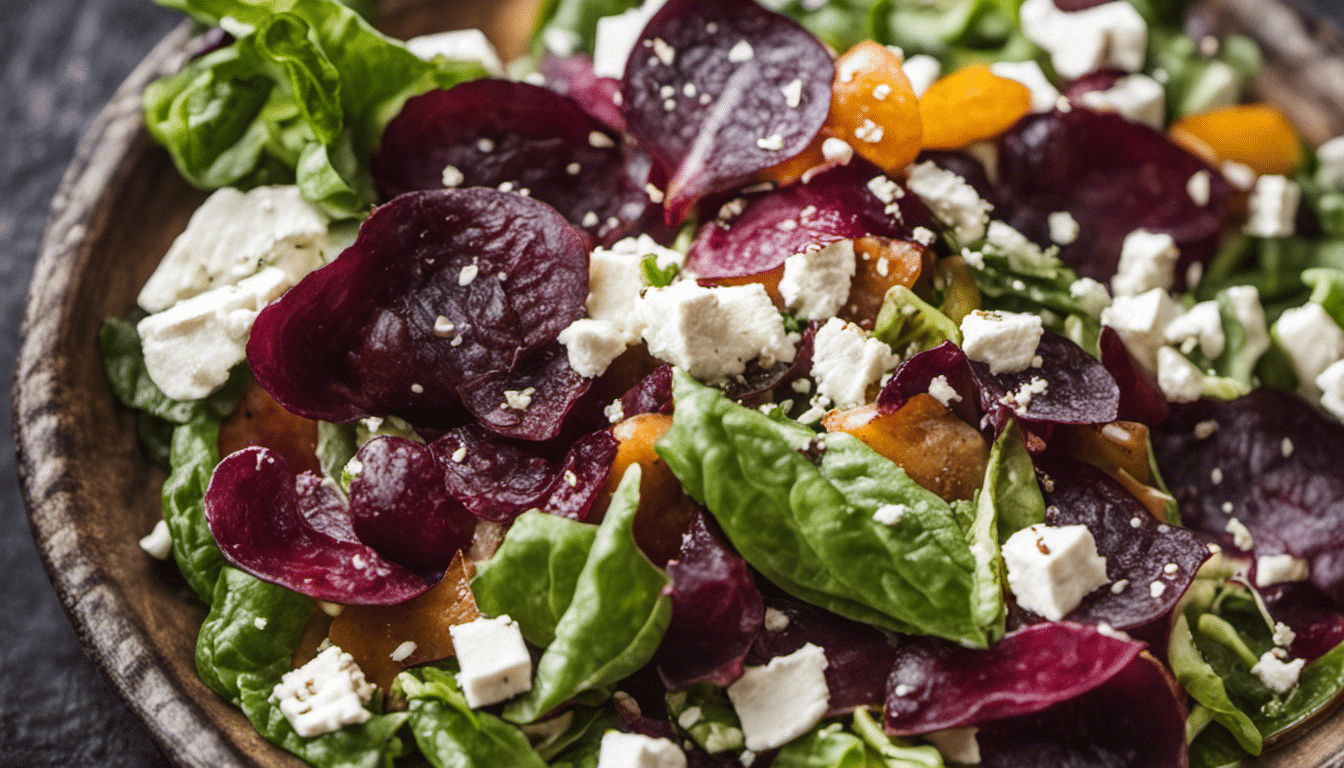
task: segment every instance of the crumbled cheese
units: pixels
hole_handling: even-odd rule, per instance
[[[403,662],[417,651],[417,644],[412,641],[405,641],[400,644],[389,654],[389,658],[393,661],[398,662]]]
[[[1211,198],[1211,177],[1208,171],[1200,169],[1188,179],[1186,187],[1188,195],[1195,204],[1201,207],[1207,206]]]
[[[526,410],[531,404],[535,391],[535,387],[528,387],[522,390],[505,390],[503,393],[505,398],[504,407],[515,410]]]
[[[614,360],[624,353],[632,339],[624,330],[607,321],[582,318],[572,323],[560,332],[558,340],[566,349],[570,367],[582,377],[596,377],[604,373]]]
[[[925,738],[934,746],[946,761],[955,763],[975,765],[981,763],[981,755],[977,739],[978,727],[963,727],[942,730],[925,734]]]
[[[1284,662],[1272,650],[1264,653],[1256,664],[1252,667],[1251,672],[1268,689],[1277,694],[1285,694],[1292,690],[1297,684],[1305,663],[1305,659],[1300,659]]]
[[[829,162],[837,162],[841,164],[848,164],[852,159],[854,155],[853,147],[845,140],[835,137],[828,137],[823,141],[822,148],[823,158]]]
[[[473,263],[465,266],[460,270],[457,281],[459,286],[464,287],[468,286],[476,279],[479,274],[479,266]]]
[[[1003,397],[1001,401],[1012,407],[1020,414],[1027,412],[1033,399],[1036,395],[1043,394],[1048,390],[1048,382],[1040,377],[1032,377],[1029,381],[1022,384],[1019,388]]]
[[[593,70],[598,77],[622,78],[629,58],[649,20],[664,4],[666,0],[648,0],[641,5],[628,10],[621,14],[599,18],[596,24],[593,54]],[[569,52],[557,52],[561,57],[573,52],[572,48]]]
[[[866,119],[859,127],[854,130],[854,137],[865,143],[874,144],[882,141],[885,131],[883,127],[870,119]]]
[[[1161,599],[1167,590],[1167,584],[1159,581],[1155,581],[1150,583],[1149,587],[1150,595],[1153,599]]]
[[[1255,583],[1257,587],[1268,587],[1281,584],[1305,581],[1309,575],[1309,566],[1306,560],[1285,554],[1261,555],[1256,558],[1256,568]]]
[[[598,760],[596,768],[687,768],[687,758],[681,748],[669,739],[652,737],[635,733],[627,733],[611,730],[603,734],[600,744]]]
[[[784,145],[783,137],[779,134],[773,134],[768,136],[756,139],[756,144],[758,148],[768,151],[779,151],[783,149]]]
[[[1220,169],[1225,179],[1236,189],[1243,192],[1250,191],[1254,186],[1257,179],[1257,173],[1249,166],[1233,160],[1227,160],[1222,163]]]
[[[787,106],[791,108],[795,108],[800,107],[803,90],[803,83],[801,79],[796,79],[780,89],[785,97]]]
[[[1225,290],[1225,294],[1233,309],[1233,314],[1245,333],[1245,338],[1242,344],[1241,353],[1249,359],[1256,359],[1271,348],[1271,339],[1264,310],[1259,298],[1258,289],[1253,286],[1233,286]]]
[[[1317,168],[1315,178],[1317,184],[1326,189],[1337,191],[1344,190],[1344,135],[1329,140],[1319,146],[1316,151]]]
[[[1218,423],[1214,420],[1210,420],[1199,421],[1194,427],[1193,434],[1197,440],[1203,440],[1213,435],[1218,430]]]
[[[968,359],[989,364],[991,374],[1020,372],[1030,367],[1044,330],[1041,318],[1036,314],[977,310],[970,313],[962,320],[963,349]]]
[[[1241,521],[1234,517],[1229,519],[1225,526],[1225,530],[1233,536],[1233,545],[1238,549],[1244,551],[1251,551],[1254,547],[1254,539],[1248,527],[1244,525]]]
[[[902,504],[889,504],[880,506],[873,515],[874,521],[882,525],[893,526],[899,524],[910,511],[909,506]]]
[[[1015,533],[1003,544],[1002,552],[1007,572],[1007,581],[1019,605],[1052,621],[1058,621],[1078,606],[1085,596],[1109,582],[1106,573],[1106,558],[1097,554],[1095,538],[1085,525],[1052,526],[1034,525]]]
[[[1182,403],[1196,401],[1201,397],[1204,381],[1204,374],[1180,352],[1169,346],[1163,346],[1157,352],[1157,379],[1164,396],[1168,401]]]
[[[1165,331],[1165,338],[1170,344],[1178,346],[1182,352],[1188,354],[1197,346],[1205,357],[1211,359],[1218,357],[1224,351],[1226,343],[1219,307],[1217,301],[1204,301],[1196,304],[1189,310],[1171,321]]]
[[[1142,74],[1133,74],[1118,79],[1109,89],[1088,91],[1080,96],[1079,101],[1082,105],[1098,111],[1113,111],[1131,121],[1144,124],[1161,131],[1165,124],[1166,95],[1162,85],[1152,78]]]
[[[1276,646],[1286,648],[1292,645],[1296,638],[1296,633],[1287,625],[1281,622],[1276,622],[1273,629],[1272,639]]]
[[[1069,293],[1071,298],[1075,299],[1083,310],[1095,318],[1100,317],[1103,311],[1112,305],[1111,295],[1103,284],[1091,278],[1084,277],[1076,280],[1070,285]]]
[[[1165,329],[1169,322],[1181,313],[1180,307],[1171,298],[1164,289],[1156,288],[1137,296],[1117,296],[1109,307],[1101,313],[1102,323],[1115,329],[1131,355],[1149,372],[1157,371],[1157,350],[1165,344]]]
[[[727,693],[741,722],[747,748],[756,752],[780,747],[807,732],[819,722],[828,708],[829,692],[824,672],[828,664],[824,651],[817,645],[809,643],[789,655],[774,657],[765,666],[747,666],[739,678],[727,688]]]
[[[882,375],[896,366],[900,360],[885,343],[871,337],[856,325],[832,317],[817,332],[814,338],[812,373],[819,395],[829,400],[840,410],[858,407],[868,402],[868,391],[881,379]]]
[[[1068,245],[1076,241],[1080,233],[1080,226],[1076,219],[1067,211],[1058,211],[1049,214],[1047,218],[1051,242],[1063,246]]]
[[[668,287],[648,290],[639,304],[638,311],[644,326],[643,337],[654,357],[685,369],[694,377],[703,381],[717,381],[743,373],[748,362],[759,357],[765,365],[793,361],[796,351],[789,339],[781,317],[761,284],[706,288],[686,279]]]
[[[480,64],[493,77],[506,77],[505,68],[496,50],[482,31],[478,29],[466,29],[419,36],[407,40],[405,44],[411,53],[424,60],[429,61],[441,56],[447,60]]]
[[[919,54],[906,59],[902,64],[902,70],[910,82],[916,97],[921,95],[941,76],[941,64],[937,58],[924,54]]]
[[[742,39],[737,42],[728,52],[728,61],[734,63],[741,63],[752,60],[755,55],[753,46],[746,40]]]
[[[1139,229],[1128,233],[1123,242],[1117,273],[1111,280],[1112,291],[1117,296],[1137,296],[1155,288],[1170,289],[1175,281],[1175,268],[1180,252],[1170,234]]]
[[[950,407],[951,403],[961,401],[961,397],[953,387],[949,383],[945,375],[938,375],[931,380],[928,389],[928,393],[946,407]]]
[[[371,701],[374,691],[350,654],[342,652],[338,647],[331,646],[320,653],[311,661],[299,668],[284,674],[280,683],[274,687],[272,696],[279,701],[279,709],[300,737],[307,738],[337,731],[344,726],[366,722],[372,715],[363,705]]]
[[[170,530],[164,520],[159,520],[150,533],[139,541],[140,548],[155,559],[165,560],[172,555],[172,539]]]
[[[1300,389],[1304,395],[1313,400],[1321,397],[1315,381],[1333,363],[1344,357],[1344,332],[1319,303],[1309,302],[1302,306],[1285,311],[1274,325],[1274,336],[1287,357],[1299,381]]]
[[[811,320],[826,320],[836,315],[849,295],[852,280],[856,272],[857,264],[852,240],[841,240],[815,251],[807,251],[789,256],[784,263],[784,270],[778,289],[787,309],[800,318]]]
[[[449,164],[444,167],[442,174],[442,183],[445,188],[455,188],[461,185],[465,182],[465,176],[460,169],[453,165]]]
[[[1344,420],[1344,359],[1331,364],[1317,376],[1314,383],[1321,392],[1320,404],[1323,408],[1338,419]]]
[[[1027,87],[1031,91],[1032,108],[1033,112],[1048,112],[1053,110],[1060,97],[1060,93],[1046,76],[1037,62],[1032,60],[1024,61],[1005,61],[995,62],[990,65],[991,72],[998,76],[1016,81]]]
[[[1247,234],[1262,238],[1285,237],[1295,233],[1297,212],[1301,199],[1301,189],[1295,181],[1280,175],[1263,175],[1257,179],[1251,192],[1248,204],[1248,216],[1244,229]]]
[[[506,615],[491,619],[482,617],[468,623],[450,626],[449,630],[460,669],[457,679],[470,707],[477,708],[497,703],[532,689],[532,662],[518,625]]]
[[[790,622],[789,617],[783,612],[776,609],[767,607],[765,611],[764,622],[764,626],[767,631],[774,632],[780,632],[787,628]]]
[[[993,206],[982,198],[966,180],[956,174],[941,168],[930,160],[911,166],[908,172],[907,185],[942,223],[947,226],[958,245],[970,245],[985,236],[989,215]]]
[[[1052,66],[1060,77],[1072,80],[1105,67],[1134,73],[1142,68],[1147,50],[1147,25],[1132,5],[1122,0],[1108,2],[1079,11],[1068,12],[1060,10],[1053,0],[1027,0],[1020,6],[1019,19],[1024,37],[1050,53]]]

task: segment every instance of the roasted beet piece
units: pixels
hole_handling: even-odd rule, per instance
[[[753,664],[765,664],[772,658],[792,653],[808,643],[822,647],[828,662],[825,674],[829,691],[828,717],[851,712],[858,707],[881,706],[886,694],[886,680],[898,656],[896,639],[872,627],[848,620],[812,605],[785,597],[772,595],[766,599],[769,619],[753,647],[749,659]]]
[[[1228,523],[1235,518],[1251,530],[1256,555],[1287,553],[1309,560],[1310,581],[1340,604],[1344,605],[1344,478],[1344,426],[1321,415],[1295,395],[1262,388],[1230,402],[1203,401],[1172,407],[1172,417],[1151,435],[1159,468],[1178,502],[1185,524],[1235,549]]]
[[[530,446],[512,443],[474,425],[450,431],[429,446],[437,461],[448,494],[474,515],[494,522],[507,523],[532,508],[582,521],[606,485],[618,443],[605,429],[578,440],[561,461],[554,461]]]
[[[618,134],[624,134],[626,126],[620,103],[621,84],[618,79],[596,75],[591,57],[586,54],[576,54],[565,57],[558,57],[548,52],[542,58],[539,69],[547,87],[575,101],[590,115]]]
[[[313,273],[258,315],[248,345],[248,362],[258,382],[288,410],[309,418],[341,422],[371,415],[396,414],[421,427],[450,428],[467,420],[470,407],[492,430],[521,439],[546,440],[557,435],[569,408],[590,383],[568,370],[564,355],[556,355],[554,342],[561,329],[585,314],[587,291],[587,251],[577,232],[549,206],[523,196],[479,189],[408,193],[377,209],[362,226],[357,241],[328,266]]]
[[[908,237],[915,226],[928,225],[928,213],[919,200],[885,177],[877,167],[857,159],[846,165],[827,170],[805,182],[779,190],[743,197],[741,213],[703,226],[687,257],[687,268],[701,278],[728,278],[762,274],[780,267],[788,256],[815,247],[867,236]],[[894,205],[877,196],[867,185],[877,179],[885,194],[900,194]]]
[[[971,650],[937,639],[923,638],[901,649],[887,682],[886,730],[891,735],[907,736],[1032,714],[1090,691],[1118,674],[1138,656],[1143,644],[1102,633],[1090,626],[1061,622],[1034,625],[1011,632],[988,650]]]
[[[678,690],[705,680],[724,687],[740,676],[744,659],[761,629],[764,615],[762,597],[753,580],[748,565],[728,544],[716,525],[702,512],[698,512],[683,539],[679,558],[668,563],[667,572],[671,578],[672,620],[655,657],[660,678],[669,690]]]
[[[881,392],[877,401],[878,410],[883,414],[895,413],[910,399],[919,394],[927,393],[931,382],[941,375],[961,398],[950,406],[958,416],[972,425],[977,425],[981,419],[978,405],[980,397],[980,386],[963,351],[953,341],[947,341],[935,348],[919,353],[901,364]]]
[[[1205,544],[1187,529],[1161,523],[1121,485],[1096,467],[1069,457],[1050,452],[1034,458],[1037,467],[1044,477],[1047,526],[1085,525],[1094,536],[1098,553],[1106,558],[1110,584],[1091,593],[1066,619],[1073,622],[1109,625],[1119,630],[1143,626],[1169,612],[1188,588],[1200,566],[1211,556]]]
[[[1100,359],[1119,387],[1118,419],[1139,422],[1152,426],[1162,423],[1167,417],[1169,411],[1166,399],[1152,374],[1143,369],[1130,354],[1116,331],[1108,326],[1103,326],[1099,341]]]
[[[356,453],[363,470],[350,483],[350,515],[357,538],[387,558],[421,573],[446,570],[457,550],[470,548],[477,519],[460,503],[449,497],[444,486],[443,475],[429,447],[407,439],[387,436],[370,440]]]
[[[1142,228],[1171,234],[1182,252],[1177,272],[1179,283],[1189,262],[1211,258],[1228,211],[1232,190],[1218,171],[1147,126],[1128,121],[1117,114],[1077,109],[1026,116],[1001,139],[1000,207],[995,213],[1042,246],[1049,245],[1048,214],[1067,210],[1080,224],[1080,237],[1060,250],[1060,257],[1080,274],[1106,282],[1115,274],[1123,240],[1131,231]],[[1196,204],[1186,190],[1190,177],[1201,170],[1210,174],[1210,195],[1206,205]]]
[[[652,413],[669,414],[673,412],[674,404],[672,389],[672,367],[663,365],[643,379],[620,399],[622,407],[622,418],[629,418],[642,413]]]
[[[625,115],[629,131],[667,172],[666,219],[670,225],[681,221],[694,201],[706,194],[735,187],[759,171],[801,153],[818,133],[829,113],[834,65],[827,48],[802,26],[749,0],[670,0],[647,24],[628,61],[621,86]]]
[[[249,447],[226,457],[215,469],[205,496],[205,510],[210,529],[226,558],[238,567],[262,579],[317,599],[347,604],[389,604],[402,602],[428,590],[432,584],[407,568],[384,559],[378,552],[356,539],[343,498],[312,472],[296,476],[282,457],[263,447]]]
[[[985,768],[1098,768],[1186,768],[1188,762],[1185,738],[1185,695],[1160,662],[1148,653],[1141,654],[1107,681],[1087,693],[1035,714],[981,724],[977,737]]]
[[[645,178],[634,178],[620,139],[572,100],[540,86],[502,80],[478,80],[411,98],[385,130],[372,162],[373,178],[384,201],[409,191],[464,187],[485,187],[521,191],[554,207],[594,243],[609,244],[635,231],[646,217],[651,202],[644,188]]]
[[[980,400],[982,408],[995,416],[996,424],[1006,423],[1008,417],[1013,416],[1030,421],[1054,424],[1091,424],[1106,423],[1116,420],[1120,396],[1119,388],[1102,363],[1064,336],[1048,331],[1042,337],[1036,351],[1043,364],[1017,373],[990,374],[988,364],[972,361],[970,365],[980,384]]]

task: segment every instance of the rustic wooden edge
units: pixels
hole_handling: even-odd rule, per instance
[[[158,44],[132,73],[87,130],[53,201],[27,301],[12,395],[18,472],[24,499],[41,558],[69,618],[88,653],[173,763],[194,768],[258,768],[263,765],[303,765],[278,747],[263,745],[263,755],[251,753],[194,699],[181,680],[171,675],[124,596],[109,583],[96,556],[73,523],[76,498],[74,464],[64,450],[69,398],[78,394],[67,387],[67,361],[54,352],[68,308],[80,299],[71,291],[72,277],[85,266],[114,206],[109,203],[129,172],[126,161],[150,143],[141,118],[140,95],[147,83],[182,66],[193,26],[185,22]],[[1333,25],[1282,2],[1267,0],[1203,0],[1198,7],[1210,29],[1246,33],[1262,45],[1270,66],[1257,86],[1281,105],[1313,145],[1344,132],[1344,44]],[[1344,768],[1344,712],[1336,712],[1315,728],[1308,738],[1297,740],[1250,764],[1262,767]],[[400,0],[392,5],[410,8],[414,1]]]

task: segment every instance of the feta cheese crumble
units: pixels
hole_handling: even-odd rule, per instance
[[[373,698],[374,686],[368,683],[351,655],[332,645],[320,653],[311,661],[299,668],[284,674],[280,683],[274,687],[271,697],[278,700],[280,711],[301,738],[309,738],[336,731],[348,725],[363,723],[370,719],[371,713],[363,706]]]
[[[407,40],[405,46],[417,57],[428,61],[440,56],[451,61],[471,62],[479,64],[490,74],[495,77],[506,77],[505,68],[495,48],[480,29],[464,29],[419,36]]]
[[[852,280],[856,272],[857,264],[852,240],[841,240],[815,251],[807,251],[789,256],[785,259],[783,275],[779,284],[779,292],[789,310],[802,319],[825,320],[832,318],[841,308],[849,294]]]
[[[603,734],[600,744],[597,768],[687,768],[687,758],[680,747],[666,738],[656,738],[635,733],[625,733],[612,730]]]
[[[783,325],[783,320],[761,284],[707,288],[687,279],[665,288],[649,289],[639,305],[639,316],[644,325],[643,337],[654,357],[685,369],[692,376],[703,381],[715,382],[745,372],[747,363],[759,357],[766,367],[779,362],[793,362],[796,352]]]
[[[1285,694],[1292,690],[1297,684],[1305,663],[1305,659],[1297,659],[1286,662],[1282,661],[1273,650],[1264,653],[1256,664],[1252,667],[1251,672],[1268,689],[1277,694]]]
[[[1113,328],[1121,338],[1130,354],[1150,372],[1156,372],[1158,351],[1165,343],[1165,328],[1181,312],[1180,308],[1163,289],[1155,288],[1136,296],[1117,296],[1109,307],[1101,313],[1102,323]]]
[[[1301,201],[1301,190],[1296,182],[1282,175],[1263,175],[1256,180],[1248,202],[1249,212],[1244,231],[1250,235],[1263,238],[1286,237],[1295,233],[1297,210]]]
[[[1067,211],[1058,211],[1049,214],[1047,218],[1050,241],[1062,246],[1068,245],[1076,241],[1080,233],[1080,226],[1076,219]]]
[[[1044,330],[1041,318],[1035,314],[975,310],[962,320],[963,350],[970,360],[989,364],[991,374],[1022,372],[1031,366]]]
[[[729,698],[741,722],[747,748],[756,752],[780,747],[809,731],[819,722],[828,708],[829,690],[824,673],[828,663],[823,650],[817,645],[809,643],[789,655],[774,657],[766,665],[745,667],[741,676],[727,688]]]
[[[1060,10],[1053,0],[1027,0],[1020,6],[1019,17],[1023,35],[1049,53],[1053,67],[1062,78],[1072,80],[1102,68],[1112,68],[1134,73],[1142,68],[1147,52],[1147,24],[1134,7],[1124,0],[1115,0],[1078,11],[1068,12]]]
[[[1204,385],[1204,374],[1180,352],[1170,346],[1162,346],[1157,352],[1157,377],[1159,386],[1167,400],[1180,403],[1193,402],[1199,399]]]
[[[937,58],[924,54],[918,54],[905,60],[902,64],[903,71],[910,83],[916,96],[922,95],[941,76],[941,64]]]
[[[832,317],[817,332],[814,338],[812,373],[819,395],[831,401],[835,407],[843,410],[858,407],[868,402],[868,389],[877,383],[886,372],[894,368],[901,361],[884,342],[872,338],[856,325]]]
[[[1137,73],[1120,78],[1109,89],[1089,91],[1082,94],[1078,101],[1084,106],[1100,111],[1113,111],[1127,119],[1160,130],[1165,126],[1166,95],[1162,85],[1149,76]]]
[[[1052,526],[1033,525],[1015,533],[1004,543],[1002,550],[1009,585],[1020,606],[1056,622],[1076,608],[1087,595],[1109,582],[1106,573],[1106,558],[1097,554],[1095,538],[1085,525]]]
[[[172,537],[166,521],[160,519],[155,525],[151,532],[138,542],[141,549],[155,559],[165,560],[172,555]]]
[[[1261,555],[1256,558],[1256,570],[1255,583],[1257,587],[1268,587],[1281,584],[1305,581],[1309,575],[1309,566],[1306,560],[1285,554]]]
[[[532,662],[518,626],[508,615],[492,618],[481,617],[469,623],[450,626],[449,631],[460,668],[457,679],[470,708],[478,708],[500,702],[532,689]]]
[[[1137,296],[1155,288],[1170,289],[1175,281],[1175,268],[1180,252],[1170,234],[1138,229],[1129,233],[1123,241],[1117,273],[1111,280],[1112,292],[1117,296]]]
[[[1287,357],[1299,381],[1301,392],[1313,401],[1321,397],[1315,381],[1330,365],[1344,357],[1344,332],[1319,303],[1309,302],[1302,306],[1285,311],[1274,325],[1274,336]]]
[[[1031,91],[1032,112],[1048,112],[1053,110],[1060,97],[1060,93],[1046,76],[1037,62],[1032,60],[1025,61],[1003,61],[995,62],[990,65],[991,72],[998,76],[1016,81],[1027,87]]]
[[[908,172],[907,187],[927,205],[936,218],[949,228],[953,237],[958,245],[968,245],[979,240],[985,236],[992,205],[983,199],[967,181],[956,174],[941,168],[930,160],[911,166]]]
[[[1197,346],[1205,357],[1212,359],[1221,355],[1225,348],[1226,340],[1217,301],[1205,301],[1194,305],[1190,310],[1171,321],[1165,330],[1165,337],[1168,342],[1180,348],[1182,352],[1188,354]]]

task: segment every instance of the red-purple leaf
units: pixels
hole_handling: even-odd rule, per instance
[[[631,134],[659,161],[670,179],[665,206],[668,224],[679,223],[695,200],[707,194],[738,186],[756,172],[801,153],[818,133],[829,113],[834,64],[826,47],[802,26],[749,0],[670,0],[648,23],[628,60],[622,84],[625,117]]]
[[[886,729],[890,735],[913,735],[1032,714],[1082,695],[1115,676],[1138,656],[1143,644],[1100,633],[1095,627],[1068,623],[1044,623],[1015,630],[987,650],[966,649],[941,640],[924,638],[900,650],[887,682]]]
[[[683,538],[679,558],[668,563],[666,570],[671,579],[672,619],[655,657],[660,677],[669,690],[679,690],[696,683],[708,681],[720,686],[728,685],[740,676],[745,658],[762,627],[764,612],[762,597],[753,580],[747,562],[733,551],[712,521],[703,513],[697,513]]]
[[[395,437],[380,437],[366,443],[356,455],[363,467],[350,484],[350,516],[358,539],[392,561],[406,566],[419,573],[446,570],[457,551],[470,548],[477,519],[446,493],[442,472],[429,448],[413,441]]]
[[[606,485],[618,444],[607,430],[596,432],[576,442],[562,461],[551,460],[534,447],[513,443],[474,425],[450,431],[429,446],[437,460],[448,495],[479,518],[507,524],[527,510],[536,509],[582,521]]]
[[[542,58],[539,69],[547,87],[575,101],[590,115],[618,134],[623,134],[627,128],[621,106],[621,85],[619,80],[609,77],[600,77],[595,73],[592,57],[582,53],[564,57],[558,57],[548,52]]]
[[[1167,419],[1169,406],[1154,377],[1140,366],[1129,353],[1118,333],[1109,326],[1103,326],[1099,337],[1100,359],[1119,387],[1120,397],[1117,415],[1118,419],[1143,423],[1153,427]]]
[[[311,274],[257,316],[248,345],[248,364],[259,383],[288,410],[309,418],[341,422],[371,415],[398,415],[418,426],[449,428],[468,419],[462,395],[466,393],[492,429],[521,439],[546,440],[558,433],[567,408],[588,384],[580,378],[563,376],[536,386],[525,415],[487,412],[477,389],[489,385],[499,392],[491,407],[503,402],[502,382],[528,382],[546,369],[557,333],[584,314],[588,288],[586,248],[575,230],[548,205],[522,196],[481,189],[408,193],[379,208],[362,224],[357,241],[331,264]]]
[[[1204,401],[1173,407],[1171,419],[1151,435],[1159,468],[1178,502],[1185,524],[1230,548],[1234,546],[1227,525],[1234,518],[1251,530],[1256,555],[1288,553],[1309,560],[1309,580],[1339,604],[1344,605],[1344,508],[1344,426],[1324,417],[1295,395],[1262,388],[1230,402]]]
[[[530,435],[551,437],[556,436],[570,411],[591,386],[592,380],[583,377],[570,367],[565,349],[558,343],[553,343],[522,362],[513,371],[488,373],[465,382],[460,390],[463,403],[483,426],[499,434],[525,438]]]
[[[765,603],[772,612],[771,619],[754,644],[750,658],[753,664],[763,664],[775,657],[790,654],[809,643],[822,647],[828,662],[825,672],[829,693],[827,717],[848,713],[858,708],[881,706],[886,696],[886,682],[899,654],[895,638],[867,625],[851,621],[811,605],[784,597],[769,597]]]
[[[928,212],[916,197],[890,182],[900,195],[892,206],[867,187],[872,179],[887,181],[878,168],[860,160],[822,172],[808,181],[778,190],[744,197],[745,206],[739,215],[703,226],[687,257],[687,268],[700,278],[724,278],[757,275],[779,268],[790,254],[866,236],[908,237],[915,226],[929,226]]]
[[[1091,624],[1107,624],[1119,630],[1140,627],[1167,614],[1183,595],[1210,554],[1205,544],[1186,528],[1159,523],[1144,506],[1122,486],[1096,467],[1069,457],[1048,453],[1035,457],[1036,467],[1050,480],[1044,483],[1048,526],[1085,525],[1093,535],[1098,553],[1106,558],[1106,571],[1111,584],[1088,595],[1079,607],[1065,616],[1068,621]]]
[[[941,376],[959,394],[960,400],[952,402],[951,407],[958,416],[972,425],[979,425],[980,413],[977,406],[980,398],[980,386],[963,351],[953,341],[947,341],[937,347],[917,354],[901,364],[881,392],[877,401],[878,410],[883,414],[895,413],[910,399],[919,394],[927,393],[934,379]]]
[[[1344,641],[1344,615],[1316,587],[1303,583],[1291,583],[1261,591],[1273,618],[1286,624],[1294,631],[1295,637],[1288,651],[1292,658],[1303,658],[1310,661],[1320,657]]]
[[[573,101],[546,88],[507,80],[477,80],[411,98],[386,128],[372,162],[373,177],[383,200],[411,191],[463,187],[485,187],[521,191],[554,207],[595,243],[610,244],[637,230],[648,214],[650,202],[644,187],[645,178],[634,178],[619,137]]]
[[[995,213],[1043,247],[1050,244],[1048,218],[1052,212],[1068,211],[1081,226],[1077,240],[1061,248],[1060,258],[1080,274],[1106,282],[1116,271],[1124,237],[1139,228],[1171,234],[1182,252],[1177,274],[1180,283],[1187,264],[1212,258],[1228,209],[1232,189],[1218,171],[1151,128],[1112,113],[1075,109],[1028,116],[1015,125],[1001,141],[1000,206]],[[1210,194],[1206,205],[1197,204],[1186,190],[1190,178],[1202,170],[1210,176]]]
[[[397,604],[425,592],[432,585],[411,570],[391,562],[355,539],[348,515],[340,522],[345,506],[338,492],[323,485],[321,479],[311,473],[295,476],[282,456],[262,447],[249,447],[228,456],[216,467],[205,496],[205,510],[210,529],[225,557],[233,564],[265,581],[272,582],[313,598],[345,604]]]
[[[1080,696],[1032,715],[994,721],[981,725],[977,737],[985,768],[1167,768],[1187,768],[1188,760],[1185,737],[1185,694],[1158,660],[1145,652],[1100,686]]]
[[[1036,349],[1043,365],[1015,373],[991,374],[988,364],[972,361],[970,365],[980,384],[980,403],[985,411],[995,415],[996,423],[1004,423],[1010,415],[1030,421],[1057,424],[1089,424],[1106,423],[1116,420],[1120,396],[1119,388],[1102,363],[1064,336],[1046,331]],[[1039,391],[1038,380],[1044,382],[1044,391]],[[1019,397],[1023,392],[1030,393],[1029,397]]]
[[[672,367],[665,365],[655,370],[632,388],[621,398],[622,418],[630,418],[638,414],[651,413],[669,414],[673,412],[674,404],[672,389]]]

